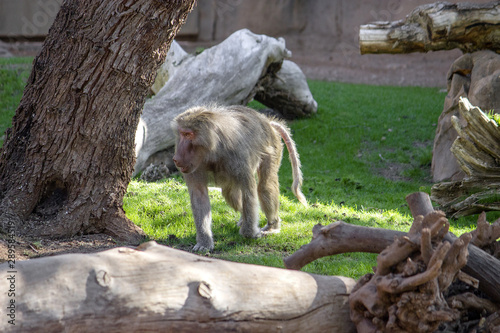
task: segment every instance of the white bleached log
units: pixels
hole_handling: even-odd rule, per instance
[[[235,32],[221,43],[198,54],[187,54],[177,43],[173,42],[165,63],[160,70],[152,90],[157,91],[156,95],[146,102],[136,134],[136,163],[134,169],[134,176],[152,163],[158,163],[157,155],[174,146],[176,138],[170,124],[176,116],[192,106],[214,103],[222,105],[247,104],[258,93],[266,99],[266,103],[287,118],[310,115],[316,112],[317,106],[308,87],[305,77],[298,66],[286,63],[283,72],[279,73],[281,69],[283,61],[291,56],[291,52],[286,49],[284,39],[254,34],[246,29]],[[170,162],[162,157],[160,159],[169,166]],[[264,87],[271,96],[262,91]]]
[[[12,312],[15,325],[10,324],[6,315],[0,322],[1,332],[152,332],[221,332],[225,331],[256,332],[356,332],[349,318],[348,296],[355,281],[344,277],[314,275],[301,272],[225,261],[200,256],[148,242],[135,249],[122,247],[92,254],[70,254],[34,259],[15,263],[14,273],[9,273],[8,263],[0,264],[0,271],[13,276],[12,281],[7,280],[4,273],[1,284],[5,292],[11,283],[15,292],[14,297],[3,291],[0,295],[0,302],[4,309],[14,299],[15,308]]]

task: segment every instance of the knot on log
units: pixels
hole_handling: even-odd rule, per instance
[[[104,270],[100,270],[96,272],[96,280],[99,285],[106,288],[111,284],[111,278],[109,274],[105,271]]]
[[[198,288],[198,292],[201,297],[205,299],[211,299],[212,295],[212,292],[209,284],[203,281],[199,283]]]

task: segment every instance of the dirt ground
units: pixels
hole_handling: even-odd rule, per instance
[[[298,64],[309,79],[366,84],[401,86],[417,86],[446,88],[446,78],[447,72],[454,60],[462,54],[459,50],[443,51],[426,53],[398,54],[394,55],[386,54],[374,54],[362,55],[352,46],[346,50],[339,48],[335,51],[316,50],[311,51],[292,44],[287,46],[292,52],[291,60]],[[0,41],[0,56],[35,56],[41,48],[42,42],[20,43],[4,43]],[[187,52],[193,52],[198,46],[207,47],[211,45],[182,41],[179,43]]]
[[[461,51],[444,51],[425,54],[384,55],[360,55],[356,50],[331,52],[321,51],[313,51],[298,48],[289,46],[292,52],[291,60],[297,63],[309,79],[367,84],[401,86],[418,86],[446,88],[446,74],[453,61],[461,55]],[[44,256],[75,252],[84,253],[95,252],[125,244],[119,244],[108,235],[81,235],[72,239],[64,240],[34,239],[15,239],[14,247],[16,260],[24,260]],[[42,42],[18,43],[6,43],[0,42],[0,56],[35,56],[41,48]],[[0,234],[0,263],[8,260],[8,237]],[[180,42],[181,46],[188,52],[192,52],[201,45],[190,42]]]

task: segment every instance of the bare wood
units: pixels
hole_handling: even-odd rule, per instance
[[[4,318],[0,322],[0,332],[52,332],[69,331],[73,332],[92,331],[121,332],[214,332],[228,331],[249,332],[356,332],[350,319],[347,298],[355,281],[344,277],[322,276],[268,267],[229,262],[195,255],[149,242],[135,249],[122,247],[94,254],[72,254],[41,258],[16,263],[15,284],[15,327]],[[9,299],[5,291],[0,296],[0,304],[9,304]],[[0,266],[0,271],[5,272],[9,269],[6,262]]]
[[[457,117],[452,116],[452,123],[459,136],[454,142],[451,149],[461,168],[466,174],[467,178],[461,181],[453,182],[444,182],[436,184],[431,188],[431,198],[440,205],[440,209],[453,217],[459,217],[479,213],[483,211],[500,210],[500,202],[497,197],[500,190],[500,145],[500,128],[494,120],[488,118],[482,110],[472,105],[466,98],[460,97],[459,104],[459,111],[464,121],[460,121]]]
[[[424,192],[415,192],[406,196],[405,200],[407,201],[410,210],[413,217],[419,216],[420,215],[424,216],[435,210],[434,209],[432,203],[428,194]]]
[[[499,310],[499,306],[484,298],[480,298],[472,293],[468,292],[466,293],[450,297],[449,302],[454,305],[455,308],[464,309],[479,309],[477,310],[485,309],[489,313],[493,313]]]
[[[438,2],[433,4],[419,6],[415,9],[403,20],[392,22],[376,22],[360,26],[359,41],[361,54],[376,53],[399,53],[422,52],[453,49],[457,48],[465,52],[472,52],[484,49],[500,50],[500,41],[497,27],[500,22],[500,5],[497,1],[484,4],[454,4],[443,2]]]
[[[321,257],[350,252],[358,252],[379,253],[393,242],[395,238],[407,234],[403,232],[376,228],[365,227],[349,224],[342,221],[338,221],[329,225],[325,226],[318,224],[314,226],[312,239],[310,243],[303,246],[297,251],[290,256],[284,259],[285,268],[298,270],[309,263]]]
[[[350,252],[360,252],[379,253],[392,243],[396,237],[399,237],[407,233],[393,230],[358,226],[339,221],[327,226],[316,225],[313,229],[313,236],[311,242],[307,244],[290,256],[284,259],[285,268],[298,270],[309,263],[321,257]],[[500,274],[500,261],[470,243],[468,247],[469,259],[463,271],[479,281],[479,288],[495,300],[500,303],[500,282],[498,278]],[[415,193],[407,196],[407,201],[411,211],[423,216],[435,211],[427,194],[423,193]],[[458,238],[449,232],[445,237],[448,242],[452,243]]]
[[[449,286],[467,261],[467,246],[471,239],[471,235],[467,233],[457,239],[451,244],[443,240],[450,224],[442,212],[432,212],[424,216],[420,215],[416,217],[407,236],[401,236],[379,254],[377,258],[377,266],[374,274],[367,274],[357,283],[349,297],[351,312],[351,318],[356,325],[359,333],[380,331],[403,332],[433,332],[444,321],[452,321],[460,318],[460,312],[453,308],[444,300],[443,293]],[[428,242],[423,240],[428,237]],[[422,254],[428,252],[428,256]]]

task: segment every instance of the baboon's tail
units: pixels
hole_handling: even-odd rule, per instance
[[[273,128],[276,129],[283,139],[287,147],[289,154],[290,161],[292,166],[293,178],[292,191],[299,201],[302,204],[307,207],[308,205],[307,201],[301,190],[302,181],[303,181],[301,169],[301,165],[295,143],[292,139],[288,129],[280,123],[275,121],[271,121],[270,123]]]

